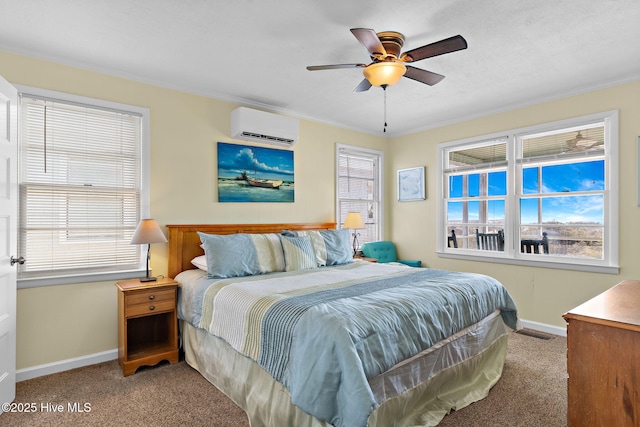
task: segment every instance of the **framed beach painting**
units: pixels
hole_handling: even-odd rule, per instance
[[[217,152],[218,156],[218,202],[294,202],[294,170],[293,151],[218,142]]]
[[[406,201],[425,200],[425,166],[417,167],[398,170],[398,201]]]

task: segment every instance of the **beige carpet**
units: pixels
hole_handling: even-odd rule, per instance
[[[34,413],[7,413],[0,415],[0,426],[216,426],[232,427],[249,425],[244,412],[240,409],[184,362],[173,365],[164,364],[151,368],[143,368],[134,375],[124,378],[116,361],[112,361],[18,383],[15,403],[36,409]],[[509,348],[503,376],[485,399],[446,416],[440,426],[520,426],[545,427],[566,426],[566,338],[558,337],[548,340],[512,333],[509,338]],[[82,408],[85,412],[70,412],[75,408]],[[52,411],[62,405],[62,412]]]

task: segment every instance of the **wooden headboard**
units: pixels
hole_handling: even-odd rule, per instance
[[[308,230],[336,229],[336,222],[326,223],[294,223],[272,224],[189,224],[167,225],[168,233],[168,275],[173,278],[182,271],[195,268],[191,263],[192,259],[205,253],[200,246],[201,242],[197,233],[198,231],[209,234],[218,234],[223,235],[241,233],[257,234],[264,233],[279,233],[283,230],[303,231]]]

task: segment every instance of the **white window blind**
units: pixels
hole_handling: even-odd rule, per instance
[[[381,224],[382,213],[381,194],[381,174],[382,152],[366,151],[355,147],[339,146],[337,152],[337,189],[338,199],[337,203],[338,219],[340,226],[344,223],[348,212],[360,212],[367,229],[356,231],[360,234],[359,239],[360,244],[370,241],[380,240],[382,235]]]
[[[23,94],[21,101],[21,145],[19,250],[27,262],[18,269],[19,278],[52,277],[126,270],[139,266],[140,246],[129,244],[140,216],[141,196],[141,114]]]

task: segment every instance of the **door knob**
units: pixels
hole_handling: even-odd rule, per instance
[[[10,261],[10,263],[12,266],[16,264],[17,263],[21,265],[22,265],[26,262],[25,258],[21,256],[17,258],[16,258],[13,256],[11,256]]]

